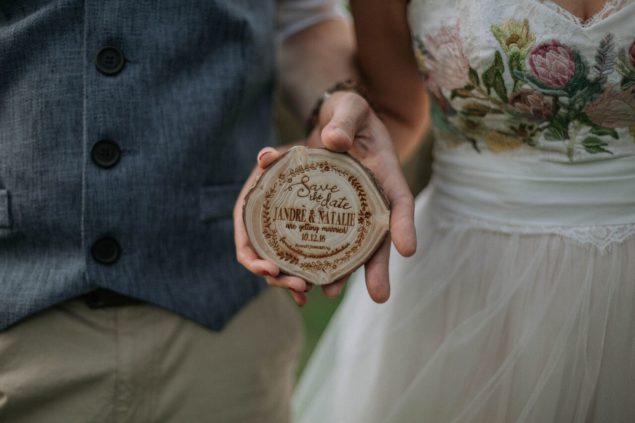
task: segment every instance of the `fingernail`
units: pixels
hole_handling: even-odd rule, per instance
[[[271,154],[271,151],[263,151],[263,153],[262,151],[258,157],[258,161],[262,161],[262,160],[266,155]]]

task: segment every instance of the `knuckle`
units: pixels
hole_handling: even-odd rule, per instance
[[[412,195],[406,192],[405,192],[398,194],[395,198],[395,202],[397,202],[401,204],[406,207],[413,207],[414,205],[414,199]]]
[[[371,108],[370,109],[370,105],[367,100],[359,95],[356,95],[356,100],[355,100],[359,108],[363,110],[366,113],[370,112]]]
[[[402,200],[405,206],[409,208],[414,208],[414,198],[410,195],[405,194]]]
[[[273,279],[272,277],[265,277],[265,280],[268,285],[274,287],[278,286],[277,285]]]
[[[353,108],[363,115],[367,115],[370,111],[370,106],[368,102],[365,98],[358,94],[353,92],[347,92],[346,95],[347,95],[346,100]]]
[[[348,102],[356,102],[357,100],[360,96],[354,92],[350,91],[343,91],[341,97],[343,101]]]

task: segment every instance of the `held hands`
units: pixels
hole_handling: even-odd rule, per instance
[[[391,204],[390,232],[378,250],[365,265],[366,282],[369,295],[376,303],[384,303],[390,296],[390,287],[388,269],[391,239],[400,255],[412,256],[416,249],[416,237],[414,223],[414,200],[401,170],[400,164],[388,132],[382,123],[362,97],[352,92],[339,91],[330,95],[321,107],[318,124],[309,136],[306,143],[308,147],[324,147],[335,152],[347,152],[359,160],[375,174]],[[249,270],[254,273],[265,277],[269,285],[288,288],[297,304],[302,307],[307,301],[306,293],[313,285],[298,277],[281,274],[278,265],[260,258],[251,246],[243,222],[242,207],[245,196],[262,172],[285,151],[268,147],[259,152],[257,162],[257,166],[243,187],[234,209],[234,226],[236,250],[238,261]],[[338,296],[349,276],[323,287],[324,293],[330,297]]]

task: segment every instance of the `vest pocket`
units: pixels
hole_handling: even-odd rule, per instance
[[[199,199],[199,216],[202,221],[211,221],[220,219],[224,219],[232,217],[234,206],[241,189],[244,183],[237,183],[235,184],[215,185],[205,186],[201,187]]]
[[[11,227],[10,198],[9,191],[5,189],[0,189],[0,229],[7,229]]]

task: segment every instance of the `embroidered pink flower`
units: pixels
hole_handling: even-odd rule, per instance
[[[586,106],[584,111],[594,124],[608,128],[619,128],[635,126],[635,87],[625,90],[621,90],[616,86],[610,86],[605,89],[600,96]]]
[[[540,92],[530,89],[522,89],[514,94],[509,101],[509,108],[512,113],[518,113],[529,116],[538,120],[542,120],[549,119],[553,113],[552,102]]]
[[[549,88],[559,89],[563,88],[570,82],[576,71],[575,58],[572,49],[556,40],[552,40],[540,44],[531,51],[528,61],[531,71],[535,78]]]
[[[450,90],[462,88],[469,83],[469,64],[464,52],[458,24],[452,27],[444,26],[434,34],[426,36],[425,47],[425,53],[426,59],[425,64],[429,73],[429,78],[428,82],[433,85]]]

